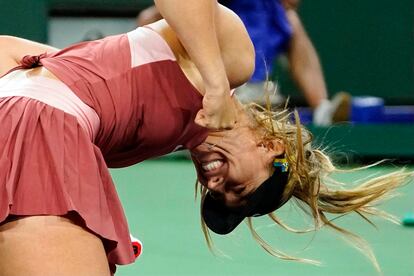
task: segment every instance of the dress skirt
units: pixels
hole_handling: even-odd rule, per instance
[[[34,76],[30,81],[5,82],[4,78],[0,78],[0,223],[6,220],[9,215],[25,216],[36,215],[64,215],[75,212],[81,219],[82,225],[102,239],[110,264],[126,264],[134,261],[134,257],[126,219],[110,174],[100,150],[93,142],[93,138],[76,115],[71,114],[37,99],[25,96],[19,96],[21,92],[43,89],[45,93],[73,93],[60,82],[51,79],[38,82]],[[39,87],[36,83],[43,83]]]

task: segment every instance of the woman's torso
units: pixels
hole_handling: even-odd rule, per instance
[[[201,105],[203,87],[200,75],[173,32],[163,20],[146,28],[140,28],[130,33],[106,38],[97,41],[80,43],[43,58],[41,62],[43,66],[33,69],[25,74],[58,79],[64,83],[84,102],[96,111],[101,121],[101,126],[95,142],[101,150],[109,165],[117,167],[133,164],[148,158],[165,154],[181,147],[191,148],[202,142],[208,132],[194,123],[194,118]],[[136,41],[131,41],[131,37],[135,37]],[[140,57],[145,57],[143,61],[139,61]],[[156,43],[155,47],[150,43]]]
[[[207,131],[194,123],[195,115],[201,107],[202,96],[185,75],[179,65],[171,48],[158,33],[148,28],[139,28],[128,33],[109,37],[96,41],[77,44],[45,58],[41,60],[42,65],[68,86],[77,94],[79,98],[94,109],[100,118],[100,127],[95,143],[101,150],[109,166],[120,167],[130,165],[154,157],[163,155],[180,148],[190,148],[202,142]]]

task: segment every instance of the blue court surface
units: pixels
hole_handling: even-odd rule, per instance
[[[143,255],[132,265],[118,267],[117,276],[174,276],[212,275],[221,276],[261,275],[284,276],[375,276],[380,275],[365,256],[349,245],[340,235],[329,229],[323,229],[315,233],[295,234],[273,225],[268,218],[255,218],[254,224],[260,234],[275,247],[285,252],[298,257],[315,259],[323,263],[319,266],[277,259],[266,253],[251,237],[247,226],[243,224],[231,234],[227,236],[213,235],[216,251],[215,255],[208,250],[200,227],[199,200],[194,201],[194,191],[195,175],[190,160],[174,160],[166,158],[148,161],[129,168],[111,171],[126,212],[132,234],[142,240],[144,246]],[[384,276],[414,276],[414,227],[406,227],[374,218],[377,229],[368,224],[355,214],[337,220],[338,224],[365,238],[373,248]],[[414,181],[399,190],[400,196],[385,203],[382,208],[401,219],[407,212],[414,212]],[[276,213],[290,226],[306,228],[312,222],[294,203],[288,203]],[[396,169],[390,166],[381,166],[361,172],[355,172],[346,176],[338,174],[337,178],[346,181],[354,181],[372,174],[388,172]]]

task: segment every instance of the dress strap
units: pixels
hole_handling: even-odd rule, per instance
[[[47,54],[46,52],[39,55],[27,55],[22,58],[19,63],[21,64],[17,66],[12,68],[0,77],[0,78],[14,71],[24,69],[29,69],[38,67],[43,66],[41,62],[41,59],[45,58]]]

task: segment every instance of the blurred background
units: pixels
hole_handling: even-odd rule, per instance
[[[394,165],[384,166],[354,175],[348,180],[352,182],[358,178],[393,170],[397,166],[406,165],[413,169],[414,150],[414,0],[387,1],[383,0],[339,0],[335,1],[317,0],[308,1],[303,0],[298,10],[303,23],[320,57],[329,93],[347,90],[353,97],[369,96],[381,99],[381,105],[362,110],[366,113],[363,120],[356,119],[346,123],[324,127],[308,126],[315,135],[315,143],[335,151],[339,161],[350,168],[353,164],[387,158],[392,159]],[[291,254],[322,260],[324,265],[320,267],[277,260],[267,255],[249,237],[246,228],[238,229],[230,238],[214,237],[218,247],[226,257],[214,256],[208,250],[203,239],[199,225],[198,202],[194,200],[193,186],[195,175],[189,161],[181,154],[173,154],[164,158],[147,161],[127,169],[112,170],[133,234],[144,241],[144,254],[136,264],[119,268],[119,276],[146,275],[374,275],[379,275],[363,256],[329,231],[302,236],[287,233],[280,229],[269,229],[265,221],[258,220],[262,235],[273,238],[272,242]],[[0,34],[13,35],[61,47],[77,42],[130,31],[136,27],[136,15],[154,2],[148,0],[0,0]],[[376,253],[385,275],[394,276],[414,276],[414,229],[379,221],[377,230],[364,223],[353,215],[341,220],[341,224],[367,238]],[[282,95],[290,97],[290,106],[307,107],[303,97],[291,80],[283,56],[274,65],[277,69],[271,78],[279,83]],[[403,196],[384,206],[388,210],[401,217],[407,212],[414,212],[414,190],[411,184],[401,191]],[[308,222],[303,222],[292,204],[280,210],[281,217],[295,225],[306,226]]]
[[[321,62],[330,97],[339,91],[347,91],[353,96],[374,96],[384,101],[380,105],[363,111],[362,118],[355,116],[355,122],[327,128],[309,126],[315,134],[317,143],[332,144],[341,151],[352,153],[353,158],[397,158],[414,159],[414,47],[413,25],[414,0],[401,0],[391,3],[385,0],[349,1],[342,0],[333,2],[315,0],[301,2],[298,11],[304,25],[318,53]],[[76,42],[129,31],[136,27],[136,15],[154,2],[149,0],[0,0],[0,33],[18,36],[50,44],[56,47],[63,47]],[[290,106],[307,106],[304,98],[292,81],[282,56],[274,66],[278,68],[271,78],[277,81],[282,95],[290,97]],[[376,115],[375,112],[385,113],[386,117]]]

